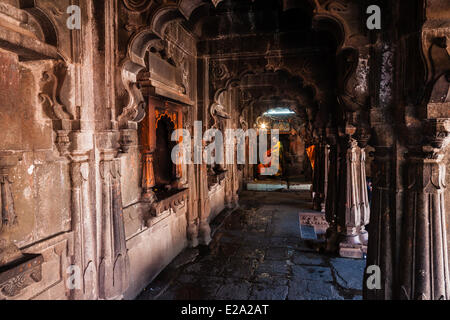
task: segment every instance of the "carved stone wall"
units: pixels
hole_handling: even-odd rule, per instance
[[[8,0],[0,3],[0,178],[1,197],[0,268],[0,299],[111,299],[132,298],[187,246],[208,245],[211,240],[210,221],[223,210],[236,208],[243,183],[253,177],[253,165],[225,164],[213,167],[202,164],[176,165],[176,180],[164,197],[155,193],[154,144],[144,140],[140,132],[147,118],[152,143],[156,137],[152,126],[157,118],[152,98],[178,105],[176,127],[185,129],[194,137],[194,121],[203,121],[202,135],[206,129],[251,129],[269,104],[289,102],[296,113],[302,136],[308,145],[314,144],[316,130],[322,130],[318,160],[323,165],[316,175],[316,209],[325,210],[329,227],[329,249],[336,245],[341,231],[341,249],[368,241],[363,227],[370,221],[368,263],[381,266],[383,289],[365,293],[366,298],[448,299],[448,228],[449,187],[449,52],[449,2],[438,0],[390,3],[374,0],[385,11],[383,31],[366,31],[360,1],[307,1],[305,18],[285,23],[279,19],[291,10],[301,8],[304,1],[274,1],[276,9],[250,4],[229,7],[225,1],[186,1],[168,2],[148,0],[46,0],[24,1]],[[368,144],[374,149],[372,177],[374,186],[370,215],[365,191],[364,160],[370,156]],[[80,6],[81,29],[68,29],[67,7],[71,5]],[[256,20],[235,11],[246,10],[266,23],[263,34]],[[228,148],[237,146],[233,139],[225,141]],[[236,18],[232,26],[226,17]]]

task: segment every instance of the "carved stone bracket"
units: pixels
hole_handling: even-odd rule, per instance
[[[189,62],[185,54],[179,54],[172,44],[167,41],[163,40],[154,33],[151,28],[144,28],[136,33],[131,39],[128,46],[127,59],[122,63],[121,74],[122,82],[128,94],[129,99],[118,118],[120,128],[124,129],[128,128],[128,122],[140,122],[145,118],[147,102],[144,97],[143,90],[143,86],[148,87],[152,87],[156,94],[159,94],[182,102],[191,105],[193,104],[188,95],[190,91],[189,84]],[[149,61],[145,61],[148,57]]]
[[[219,127],[219,122],[223,120],[230,119],[231,119],[231,116],[226,112],[225,107],[219,103],[216,102],[211,105],[210,109],[210,113],[213,119],[214,119],[214,123],[211,128],[215,128],[218,129]]]
[[[53,65],[51,69],[43,72],[41,80],[41,86],[39,96],[40,101],[44,108],[44,110],[53,121],[54,130],[56,131],[57,137],[56,143],[61,156],[67,156],[69,153],[70,140],[69,135],[72,125],[71,121],[73,117],[67,110],[67,108],[60,102],[60,98],[59,96],[61,88],[66,76],[67,68],[64,62],[58,61]]]

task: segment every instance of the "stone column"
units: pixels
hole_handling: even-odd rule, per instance
[[[142,177],[143,199],[145,201],[152,203],[157,199],[152,189],[155,185],[155,179],[153,162],[154,160],[153,154],[156,148],[156,141],[155,104],[156,102],[149,98],[148,111],[148,115],[144,120],[143,127],[146,132],[144,132],[145,137],[147,141],[145,142],[149,145],[144,146],[146,149],[143,155],[143,173]]]
[[[78,287],[71,291],[71,298],[75,300],[94,300],[98,298],[98,279],[96,263],[96,254],[95,219],[91,205],[91,191],[89,179],[90,175],[89,154],[73,154],[71,166],[72,192],[72,209],[74,240],[74,256],[73,265],[79,269],[82,278]]]
[[[155,185],[154,171],[153,162],[153,152],[146,152],[143,156],[143,174],[142,179],[143,199],[146,201],[151,203],[155,201],[156,197],[152,189]]]
[[[367,147],[367,143],[369,139],[369,135],[362,134],[358,136],[359,156],[358,166],[359,186],[359,196],[361,217],[360,234],[360,239],[363,245],[367,247],[369,234],[366,229],[366,225],[368,225],[370,221],[370,206],[369,202],[367,186],[366,167],[366,153],[365,148]]]
[[[198,233],[199,237],[199,244],[208,245],[211,241],[211,230],[209,221],[209,217],[211,212],[209,197],[208,176],[208,167],[206,163],[205,163],[195,165],[196,171],[196,180],[199,192],[198,216],[199,218],[199,229]],[[199,141],[194,145],[195,152],[203,157],[204,157],[204,153],[206,142],[199,137]],[[200,136],[199,132],[193,135]]]
[[[396,219],[395,212],[391,207],[395,200],[395,190],[392,179],[393,169],[393,161],[394,149],[389,146],[375,146],[373,175],[373,185],[369,234],[367,261],[367,266],[379,266],[381,273],[381,288],[368,290],[365,278],[364,283],[364,299],[377,300],[391,300],[394,296],[393,288],[395,276],[394,271],[394,251],[395,251],[393,235],[395,234],[393,225]],[[366,272],[364,277],[368,278]]]
[[[209,218],[211,210],[209,200],[209,191],[207,177],[207,164],[202,164],[195,167],[198,167],[198,178],[200,193],[199,218],[199,243],[204,245],[208,245],[211,241],[211,230],[209,222]]]
[[[339,254],[344,257],[355,258],[362,258],[362,252],[361,243],[359,237],[359,230],[361,223],[361,213],[358,187],[359,183],[358,178],[358,164],[357,141],[347,134],[340,138],[341,158],[339,182],[339,201],[337,218],[339,230],[341,237],[339,245]]]
[[[121,298],[121,295],[127,290],[129,283],[129,261],[126,244],[125,228],[123,218],[123,214],[121,186],[121,166],[120,159],[114,158],[114,150],[107,150],[102,153],[102,159],[100,163],[100,175],[102,183],[102,213],[100,221],[101,238],[100,242],[99,263],[99,298],[108,300]]]
[[[325,212],[326,202],[326,183],[328,171],[328,155],[327,146],[325,141],[324,134],[320,134],[319,141],[316,145],[315,154],[315,163],[313,183],[313,190],[314,194],[313,203],[313,209],[317,211]]]
[[[329,229],[327,231],[327,251],[333,252],[338,250],[337,249],[338,234],[337,229],[338,191],[339,177],[339,157],[337,139],[337,133],[332,130],[334,129],[327,129],[327,137],[329,160],[328,178],[327,179],[328,183],[325,211],[326,219],[329,225]]]
[[[443,140],[449,138],[450,128],[450,119],[431,119],[424,121],[425,138],[430,144],[417,148],[410,148],[408,155],[408,194],[404,219],[404,229],[401,247],[401,270],[403,271],[400,275],[400,298],[410,300],[446,300],[450,298],[450,289],[447,244],[445,198],[445,163],[443,162],[445,149]]]

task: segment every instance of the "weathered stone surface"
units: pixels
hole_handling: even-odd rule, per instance
[[[332,282],[333,278],[331,272],[329,268],[313,266],[292,266],[292,273],[294,278],[298,278],[298,279],[315,281]]]
[[[152,284],[145,290],[158,290],[157,294],[150,295],[143,292],[140,299],[152,299],[155,295],[159,298],[170,299],[177,297],[208,299],[225,299],[262,300],[351,299],[361,294],[361,288],[357,287],[340,285],[343,277],[351,284],[359,282],[363,274],[362,266],[359,261],[346,259],[331,259],[321,254],[294,250],[287,240],[302,242],[299,231],[295,238],[284,238],[276,237],[268,239],[271,244],[277,239],[277,247],[263,245],[257,236],[250,237],[248,242],[242,243],[242,236],[255,224],[259,224],[259,219],[254,219],[253,213],[262,211],[247,207],[249,210],[241,210],[236,214],[228,216],[215,235],[220,234],[227,228],[233,225],[234,238],[229,238],[221,236],[215,237],[208,250],[199,255],[195,261],[185,266],[181,266],[174,260],[166,270],[172,270],[178,266],[177,272],[172,272],[172,277],[156,288]],[[280,212],[273,212],[273,218],[270,222],[279,225],[296,218],[296,215],[285,215]],[[343,271],[345,276],[338,276],[334,264]],[[350,268],[349,272],[345,273],[345,266]],[[265,204],[261,204],[259,208],[265,208]],[[160,283],[159,278],[153,284]],[[242,198],[244,204],[247,198]]]
[[[364,270],[366,266],[366,260],[362,259],[360,260],[346,259],[338,258],[334,258],[329,260],[335,273],[336,280],[340,286],[349,289],[362,290],[363,286],[363,278]]]
[[[301,252],[297,251],[293,254],[292,262],[295,264],[302,265],[314,265],[325,266],[327,263],[324,257],[318,254],[313,254],[305,252]]]
[[[250,300],[286,300],[288,293],[289,289],[288,286],[272,286],[268,287],[257,285],[255,285],[252,290],[252,293],[249,299]]]
[[[338,291],[332,286],[328,283],[323,282],[319,281],[303,280],[299,280],[291,283],[289,289],[288,299],[291,300],[343,300],[343,297],[339,295]]]
[[[248,300],[250,295],[251,287],[251,283],[246,281],[241,282],[236,282],[226,283],[222,286],[220,288],[215,295],[215,299],[220,300]]]

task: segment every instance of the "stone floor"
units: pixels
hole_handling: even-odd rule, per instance
[[[361,300],[362,290],[362,279],[366,260],[345,259],[320,253],[314,244],[300,239],[299,214],[300,209],[310,210],[311,205],[309,192],[257,192],[245,191],[241,196],[241,208],[222,217],[223,221],[215,231],[213,240],[210,246],[206,248],[186,250],[137,298],[141,300],[157,299],[166,300],[294,300]]]

